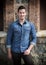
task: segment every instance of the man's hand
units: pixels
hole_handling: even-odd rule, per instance
[[[8,58],[11,59],[12,59],[12,54],[10,53],[8,53]]]
[[[11,50],[9,47],[7,50],[8,54],[8,58],[11,59],[12,59],[12,55]]]
[[[25,49],[24,55],[29,55],[30,53],[30,52],[34,46],[35,45],[30,45],[28,49],[26,51]]]
[[[30,49],[26,49],[28,50],[25,50],[24,55],[29,55],[30,53]]]

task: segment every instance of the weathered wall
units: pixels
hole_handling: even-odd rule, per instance
[[[3,13],[5,13],[4,18],[5,16],[4,26],[4,30],[7,31],[8,25],[12,22],[14,21],[14,1],[12,0],[6,0],[5,8],[5,12]]]
[[[33,22],[35,25],[37,30],[39,31],[40,29],[40,0],[30,0],[29,3],[29,20]],[[31,53],[33,57],[34,64],[37,65],[41,65],[45,63],[46,61],[46,41],[43,45],[42,43],[43,43],[42,41],[39,45],[39,40],[37,43],[37,46],[33,49]],[[14,3],[15,5],[14,0],[6,0],[6,5],[5,3],[6,7],[5,5],[4,16],[4,30],[7,31],[7,28],[10,23],[14,21]],[[34,61],[34,59],[35,59],[35,60]]]
[[[37,30],[40,30],[40,0],[29,0],[28,9],[28,11],[29,17],[28,17],[30,21],[32,21],[35,25]],[[5,13],[4,18],[5,16],[4,29],[8,30],[7,29],[7,28],[10,22],[14,21],[15,19],[16,14],[15,11],[18,7],[16,7],[20,5],[17,5],[15,1],[13,0],[6,0],[5,12],[3,13]],[[15,10],[15,8],[16,8],[16,9]],[[15,15],[15,16],[14,17],[14,15]]]
[[[40,29],[40,0],[30,0],[29,3],[29,19],[31,22],[32,20],[35,25],[37,30],[39,31]]]

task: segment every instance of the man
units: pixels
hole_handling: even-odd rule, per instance
[[[21,56],[24,60],[26,65],[33,65],[33,63],[31,59],[31,54],[30,53],[32,49],[36,44],[36,32],[34,24],[26,20],[26,8],[24,6],[20,6],[18,9],[18,20],[17,20],[10,25],[7,36],[7,41],[6,45],[8,53],[8,57],[9,59],[13,59],[13,61],[14,65],[21,65]]]

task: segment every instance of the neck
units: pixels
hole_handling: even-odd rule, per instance
[[[21,25],[22,24],[23,24],[25,20],[26,19],[22,20],[19,20]]]

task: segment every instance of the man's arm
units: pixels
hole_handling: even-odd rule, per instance
[[[29,55],[30,53],[30,52],[34,46],[34,45],[31,44],[28,49],[24,52],[24,55]]]
[[[30,41],[30,43],[29,48],[23,53],[26,55],[28,55],[32,49],[36,44],[36,32],[34,24],[32,24],[31,27],[31,36],[32,34],[31,38],[32,36],[32,41]]]
[[[9,59],[12,59],[11,48],[7,48],[7,54]]]
[[[10,60],[12,58],[11,51],[11,43],[13,32],[13,28],[11,24],[8,30],[6,42],[6,45],[8,57]]]

